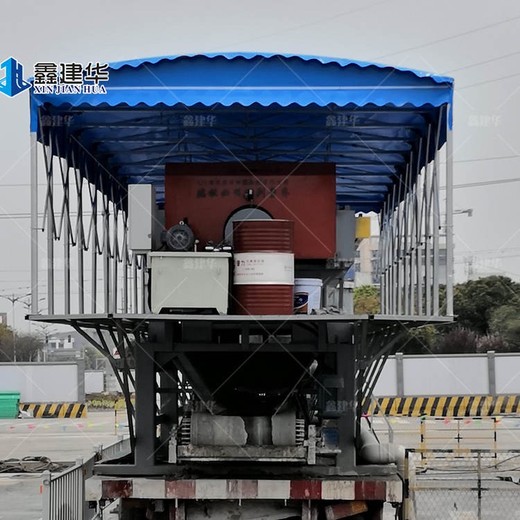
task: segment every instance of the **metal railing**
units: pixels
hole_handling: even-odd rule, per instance
[[[88,470],[89,468],[91,473],[93,466],[98,457],[97,453],[85,462],[81,459],[77,459],[74,465],[61,473],[54,475],[49,471],[45,471],[42,476],[42,520],[93,520],[96,514],[89,516],[85,501],[85,479],[89,477]]]
[[[100,460],[105,461],[123,457],[131,452],[131,443],[129,437],[124,437],[126,438],[121,438],[113,444],[108,446],[100,451]]]
[[[42,475],[42,520],[94,520],[102,518],[96,509],[90,509],[88,504],[85,500],[85,481],[93,475],[94,466],[96,462],[113,459],[126,454],[130,452],[130,441],[127,437],[104,448],[100,445],[92,456],[85,461],[81,458],[76,460],[75,464],[61,473],[53,474],[49,471],[45,471]]]

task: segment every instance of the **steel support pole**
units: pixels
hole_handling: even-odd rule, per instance
[[[431,209],[432,205],[431,196],[432,176],[433,166],[429,163],[426,168],[423,193],[424,199],[424,217],[425,221],[424,226],[425,237],[424,254],[424,265],[425,279],[424,283],[425,291],[425,311],[427,316],[432,316],[432,265],[431,261],[432,245],[432,213]]]
[[[38,261],[39,255],[38,232],[38,167],[37,163],[38,159],[37,148],[37,136],[36,132],[30,132],[30,144],[31,150],[30,163],[31,175],[30,173],[31,193],[31,248],[31,313],[35,315],[39,313],[39,296]]]
[[[385,258],[386,248],[385,223],[386,215],[386,206],[387,202],[385,200],[380,218],[380,231],[379,254],[380,287],[380,306],[381,304],[380,312],[384,315],[387,311],[387,299],[386,294],[387,290],[386,271],[386,256]]]
[[[94,315],[97,311],[97,255],[98,241],[97,218],[97,201],[98,197],[97,193],[97,189],[94,185],[94,197],[91,201],[92,220],[91,237],[91,311]]]
[[[48,199],[47,216],[47,271],[47,303],[48,315],[54,314],[54,228],[55,224],[54,220],[53,197],[53,159],[52,148],[49,152],[49,156],[46,155],[47,181],[47,195]]]
[[[453,269],[454,265],[453,258],[453,139],[452,130],[450,127],[450,116],[451,106],[449,104],[446,112],[446,129],[447,133],[446,152],[446,244],[446,313],[449,317],[453,315]]]
[[[419,222],[418,199],[417,193],[421,176],[421,161],[423,145],[422,137],[419,142],[419,150],[417,156],[416,168],[414,181],[410,183],[410,200],[411,224],[409,229],[411,246],[409,251],[410,263],[410,315],[419,315],[419,284],[418,277],[419,264],[417,260],[417,252],[420,248],[420,234],[418,230]]]
[[[67,162],[65,162],[65,168],[63,165],[63,159],[59,157],[60,165],[60,169],[62,173],[62,184],[64,201],[63,210],[66,213],[63,215],[64,223],[63,237],[64,243],[64,310],[65,314],[70,314],[71,289],[70,256],[71,234],[70,224],[69,187],[69,166]]]
[[[77,166],[74,159],[73,166],[75,175],[75,179],[77,199],[76,241],[77,248],[78,276],[78,310],[79,314],[84,314],[84,240],[83,215],[83,178],[78,172]]]
[[[431,188],[431,207],[433,223],[433,255],[432,284],[433,316],[439,316],[439,254],[440,250],[439,243],[439,237],[441,224],[439,198],[439,154],[440,132],[442,121],[442,107],[441,111],[436,134],[436,144],[433,168],[433,176]]]
[[[142,254],[141,284],[142,310],[143,314],[147,313],[147,292],[148,294],[147,287],[147,280],[146,276],[147,270],[147,256]]]
[[[103,285],[104,301],[104,313],[112,313],[110,293],[111,286],[110,253],[110,225],[109,204],[106,198],[106,195],[103,195],[103,271],[104,281]]]
[[[113,246],[112,269],[112,291],[111,306],[112,312],[117,313],[118,311],[117,305],[118,301],[118,271],[119,249],[119,232],[118,228],[119,226],[118,209],[114,203],[113,208]]]
[[[348,345],[344,344],[338,350],[336,354],[337,374],[339,378],[343,383],[337,390],[337,404],[341,416],[338,421],[339,441],[341,452],[337,457],[337,466],[342,471],[351,471],[355,466],[355,447],[352,441],[356,437],[356,396],[358,395],[356,387],[356,350],[361,352],[364,345]],[[360,407],[362,403],[357,403]],[[361,384],[358,389],[361,390]]]
[[[431,125],[428,125],[427,139],[425,153],[425,164],[422,177],[422,186],[417,185],[417,246],[416,253],[417,275],[417,305],[418,315],[424,315],[425,311],[424,293],[423,288],[426,284],[426,273],[422,265],[426,266],[426,243],[429,239],[426,227],[426,217],[424,211],[427,207],[424,196],[425,190],[425,184],[427,181],[429,170],[428,166],[430,153],[431,129]],[[423,224],[423,217],[424,219],[424,227]]]
[[[129,305],[128,299],[129,297],[128,284],[129,286],[128,273],[129,268],[128,261],[128,223],[126,214],[123,214],[123,228],[124,226],[123,243],[122,261],[123,271],[123,286],[122,303],[123,313],[128,313]]]
[[[396,193],[395,185],[394,183],[392,194],[391,217],[389,221],[390,231],[390,244],[391,278],[390,289],[391,287],[391,305],[390,314],[395,315],[397,314],[397,301],[396,303],[397,293],[396,289],[397,279],[396,272],[398,268],[397,256],[398,252],[396,246],[397,239],[396,238],[396,221],[398,216],[396,206]]]
[[[397,292],[396,299],[396,310],[395,314],[402,315],[403,311],[403,294],[402,290],[403,284],[403,229],[403,205],[401,195],[401,189],[403,185],[400,181],[399,184],[396,211],[396,228],[397,234],[396,241],[397,251],[396,249],[397,269],[397,274],[395,284]],[[408,173],[408,164],[406,167]]]
[[[410,162],[407,167],[406,172],[403,193],[404,191],[402,204],[403,208],[402,233],[402,247],[403,269],[402,283],[403,291],[403,314],[409,314],[409,271],[410,267],[409,262],[410,237],[409,232],[409,187],[413,161],[413,150],[410,156]]]
[[[160,429],[160,436],[161,444],[165,445],[169,440],[172,427],[177,427],[179,422],[178,419],[178,388],[179,384],[174,375],[175,371],[173,370],[166,371],[163,366],[160,375],[160,385],[161,389],[160,402],[160,410],[162,418]]]
[[[418,217],[417,213],[416,192],[416,184],[419,178],[419,174],[417,174],[415,178],[415,182],[411,190],[410,201],[410,209],[411,217],[409,233],[410,233],[410,243],[411,245],[409,253],[410,263],[410,270],[409,274],[410,278],[409,284],[410,292],[410,315],[417,315],[416,301],[417,289],[416,278],[417,266],[415,253],[418,247],[417,235],[416,234],[416,229]]]
[[[156,437],[156,416],[155,411],[156,407],[155,396],[155,378],[154,353],[152,349],[145,349],[142,344],[137,344],[135,350],[136,372],[136,396],[135,413],[136,431],[135,458],[135,465],[146,473],[146,469],[152,468],[154,464]]]
[[[437,151],[435,155],[434,172],[432,187],[433,217],[433,267],[432,271],[433,277],[433,316],[439,316],[439,265],[440,243],[440,233],[441,221],[438,200],[439,193],[438,184],[438,174],[439,152]]]
[[[139,301],[138,294],[138,274],[137,255],[134,253],[132,253],[132,260],[133,282],[133,314],[139,314],[138,301]]]

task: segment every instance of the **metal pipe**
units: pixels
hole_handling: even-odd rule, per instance
[[[409,303],[410,315],[416,315],[416,293],[417,289],[416,282],[416,274],[417,268],[415,252],[417,248],[417,239],[416,230],[417,220],[416,187],[419,177],[418,173],[415,178],[415,182],[411,189],[410,198],[410,213],[411,213],[409,234],[410,232],[410,241],[409,260],[410,264],[409,279]]]
[[[382,212],[380,216],[380,237],[378,255],[379,261],[380,283],[380,311],[383,315],[386,311],[386,293],[387,289],[386,278],[385,251],[386,246],[384,222],[385,222],[386,207],[387,201],[385,200],[383,204],[383,208]]]
[[[78,259],[77,260],[78,264],[78,310],[79,314],[84,314],[84,254],[85,240],[83,224],[83,178],[80,173],[75,160],[75,155],[73,155],[73,166],[75,174],[75,178],[77,202],[76,238]]]
[[[129,282],[128,277],[128,227],[127,216],[128,215],[124,214],[123,219],[123,225],[124,229],[123,240],[122,263],[123,269],[123,282],[122,308],[124,313],[128,313],[128,298],[129,294],[128,287]]]
[[[37,165],[38,161],[37,146],[37,132],[30,132],[30,139],[31,152],[30,161],[30,168],[31,172],[30,176],[31,190],[31,194],[30,198],[31,202],[31,267],[31,313],[35,315],[39,313],[39,295],[38,262],[39,256],[38,231],[38,169]]]
[[[432,168],[432,175],[429,198],[430,209],[430,213],[432,221],[432,241],[433,257],[428,260],[432,265],[431,274],[432,308],[432,315],[439,316],[439,283],[438,279],[439,267],[439,243],[440,217],[438,203],[438,172],[439,152],[440,134],[442,115],[442,107],[440,113],[439,120],[436,131],[435,151]]]
[[[119,224],[118,213],[118,209],[114,203],[113,205],[114,216],[113,219],[113,247],[112,270],[112,299],[111,306],[112,312],[117,313],[118,311],[117,305],[118,299],[118,272],[119,250],[119,235],[118,230]]]
[[[366,427],[362,427],[359,432],[360,439],[360,455],[366,462],[376,464],[381,464],[396,463],[399,474],[403,475],[404,473],[405,450],[403,446],[389,443],[378,443],[373,433],[369,431]]]
[[[58,140],[56,140],[56,146],[62,182],[63,197],[62,216],[62,221],[64,224],[63,234],[64,244],[64,309],[65,314],[70,314],[70,297],[71,293],[70,286],[70,282],[71,278],[70,273],[70,249],[71,233],[69,205],[69,166],[66,159],[61,158],[60,153]]]
[[[425,299],[426,315],[431,317],[432,311],[432,264],[431,260],[432,240],[432,235],[431,192],[433,164],[428,163],[425,178],[423,195],[424,199],[425,233],[425,256],[424,260],[425,264]]]
[[[112,313],[110,294],[110,254],[110,217],[107,196],[103,194],[103,263],[104,285],[104,313]]]
[[[403,248],[402,242],[403,236],[402,228],[403,226],[403,207],[401,193],[401,189],[403,184],[399,179],[399,186],[396,211],[397,213],[396,225],[397,237],[396,249],[397,267],[397,271],[395,284],[397,292],[396,304],[397,302],[396,313],[398,315],[402,315],[402,305],[403,301],[402,286],[402,270]],[[408,164],[406,168],[408,172]]]
[[[426,278],[426,272],[423,279],[423,238],[424,236],[424,244],[428,239],[425,227],[423,233],[423,210],[425,209],[424,198],[424,187],[428,174],[428,168],[430,151],[431,129],[431,125],[428,125],[427,138],[425,156],[426,156],[422,179],[422,190],[418,191],[417,196],[418,213],[417,234],[417,249],[416,253],[417,257],[417,283],[418,315],[423,315],[425,310],[423,286]],[[424,248],[425,255],[426,257],[426,251]]]
[[[433,267],[432,271],[433,277],[433,312],[434,316],[439,316],[439,253],[440,249],[439,245],[440,237],[440,224],[441,226],[440,216],[436,202],[438,197],[439,190],[438,189],[438,153],[437,151],[435,160],[432,192],[433,200]]]
[[[97,310],[97,266],[98,242],[97,219],[98,193],[96,186],[93,186],[94,192],[94,198],[91,197],[92,224],[91,235],[91,310],[92,314],[96,314]],[[89,184],[89,190],[91,189]]]
[[[446,130],[447,134],[446,149],[446,313],[449,317],[453,315],[453,248],[453,134],[449,123],[451,106],[448,104],[446,112]]]
[[[49,151],[44,143],[44,154],[47,173],[47,198],[48,202],[47,213],[47,284],[47,302],[48,314],[50,315],[54,314],[54,234],[55,228],[53,208],[53,166],[52,147],[51,140],[49,140],[51,149]]]
[[[144,315],[147,311],[147,289],[146,285],[147,281],[146,277],[147,269],[147,256],[142,254],[141,282],[142,284],[141,288],[142,306],[142,312]]]
[[[402,240],[403,274],[403,314],[409,314],[409,244],[409,192],[408,192],[413,160],[413,150],[410,155],[410,161],[406,169],[405,181],[403,188],[404,193],[402,205],[403,205],[403,213],[402,232],[403,236]]]
[[[389,222],[390,230],[390,238],[391,242],[390,247],[390,257],[392,265],[391,270],[391,281],[390,285],[391,289],[391,306],[390,313],[395,316],[397,307],[396,302],[396,295],[397,297],[396,287],[397,254],[396,249],[396,224],[397,212],[395,204],[396,204],[395,183],[392,192],[392,196],[391,217]]]
[[[132,258],[133,280],[133,313],[137,314],[139,313],[138,308],[138,283],[137,274],[138,276],[137,255],[134,253],[132,253]]]

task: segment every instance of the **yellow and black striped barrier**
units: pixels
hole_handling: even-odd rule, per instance
[[[21,411],[27,412],[35,418],[85,418],[87,415],[87,408],[85,404],[77,403],[20,403],[19,407]]]
[[[520,414],[520,395],[501,395],[497,396],[481,395],[468,395],[464,396],[431,396],[399,397],[381,397],[370,404],[368,415],[375,415],[402,416],[413,417],[479,417],[512,414]]]

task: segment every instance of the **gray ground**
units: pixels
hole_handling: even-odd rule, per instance
[[[95,446],[111,444],[117,440],[114,416],[114,412],[90,412],[87,419],[32,419],[0,420],[0,460],[33,456],[45,456],[56,462],[72,462],[81,457],[87,458],[92,452]],[[40,492],[41,476],[32,474],[5,474],[0,476],[0,520],[36,520],[41,518],[41,496]],[[120,418],[120,434],[125,432],[124,425],[125,421]]]
[[[113,412],[90,412],[87,419],[30,419],[0,420],[0,460],[30,456],[45,456],[56,462],[72,462],[79,457],[88,457],[96,446],[111,444],[117,440],[117,433],[121,434],[126,433],[126,420],[120,414],[117,429]],[[6,474],[0,476],[0,520],[36,520],[41,518],[40,475]],[[479,421],[467,419],[458,425],[461,440],[459,446],[474,448],[493,448],[493,426],[491,421]],[[426,439],[427,448],[452,448],[457,447],[456,435],[457,425],[454,421],[443,420],[433,423],[429,421]],[[394,441],[408,447],[420,447],[420,420],[413,418],[388,418],[394,433]],[[502,418],[497,423],[498,448],[520,449],[520,418]],[[418,496],[419,507],[423,501],[432,502],[424,509],[435,511],[442,500],[435,497],[436,492],[446,496],[446,492],[442,490],[437,491],[433,490]],[[465,493],[457,491],[457,497],[449,502],[451,508],[458,507],[458,514],[448,510],[446,518],[465,518],[463,511],[469,509],[460,502]],[[374,427],[382,442],[388,438],[388,424],[383,418],[375,418]],[[483,509],[494,506],[487,501]],[[468,494],[468,504],[475,502]],[[515,491],[520,491],[520,487],[516,487]],[[471,514],[466,518],[475,518]]]

